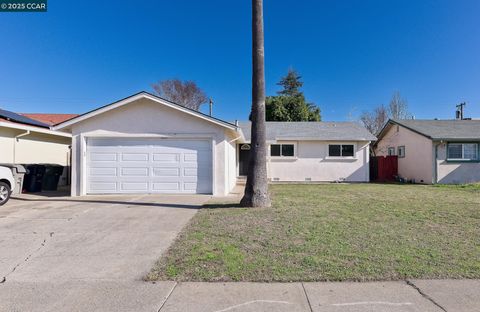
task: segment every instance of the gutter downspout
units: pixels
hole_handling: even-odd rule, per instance
[[[14,137],[13,146],[13,164],[16,164],[16,142],[18,142],[20,138],[31,134],[30,130],[26,130],[26,132],[20,134]]]

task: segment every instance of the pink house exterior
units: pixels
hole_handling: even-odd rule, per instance
[[[389,120],[378,136],[378,141],[373,145],[376,156],[398,155],[398,172],[401,177],[416,183],[435,184],[435,183],[456,184],[480,182],[480,120]]]

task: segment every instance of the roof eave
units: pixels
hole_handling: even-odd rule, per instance
[[[480,138],[476,137],[478,138],[432,138],[433,141],[439,141],[456,142],[476,142],[480,141]]]
[[[58,124],[52,126],[52,130],[58,130],[65,129],[75,124],[95,116],[101,114],[143,98],[146,98],[177,110],[182,111],[190,115],[198,117],[205,120],[232,130],[237,131],[237,126],[229,123],[225,121],[215,118],[194,110],[187,108],[175,103],[169,101],[144,91],[142,91],[133,95],[107,105],[98,108],[73,118]]]
[[[374,141],[370,138],[328,138],[308,137],[276,137],[275,140],[280,141],[331,141],[340,141],[344,142],[359,141]]]
[[[59,132],[51,129],[23,124],[7,122],[1,122],[0,120],[0,126],[9,128],[22,130],[35,132],[45,134],[64,137],[69,138],[73,137],[72,136],[71,134],[63,132]]]

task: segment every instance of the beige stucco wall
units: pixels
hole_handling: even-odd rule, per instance
[[[291,143],[295,144],[296,156],[291,158],[285,157],[269,157],[267,165],[268,173],[269,178],[274,181],[335,181],[342,180],[354,182],[369,182],[369,142],[365,141],[357,142],[337,142],[315,141],[278,141],[278,143]],[[335,144],[355,144],[355,158],[328,158],[328,143]]]
[[[16,130],[2,127],[0,127],[0,163],[13,163],[13,147],[14,143],[13,138],[16,134],[17,132]],[[20,133],[19,130],[18,133]]]
[[[480,182],[480,162],[447,162],[447,152],[446,154],[447,144],[445,143],[437,143],[437,161],[436,159],[437,167],[437,182],[447,184],[456,184],[467,183]]]
[[[398,172],[400,176],[409,180],[414,179],[416,183],[425,183],[430,184],[433,180],[433,145],[431,140],[402,126],[392,125],[384,136],[377,144],[375,151],[376,156],[384,156],[388,155],[388,147],[395,147],[396,154],[398,151],[398,146],[405,146],[405,157],[401,158],[398,158]]]
[[[232,176],[236,173],[229,171],[228,161],[231,154],[230,141],[235,138],[235,134],[223,127],[168,107],[148,99],[141,99],[136,101],[80,122],[72,126],[73,141],[72,196],[85,194],[85,190],[82,166],[84,156],[80,151],[85,148],[85,141],[81,137],[104,136],[114,136],[118,137],[133,136],[140,137],[165,135],[171,138],[207,138],[214,142],[214,159],[213,164],[214,176],[214,195],[227,195],[233,187],[232,182]]]
[[[31,131],[30,134],[20,137],[16,142],[14,137],[27,131],[23,130],[7,128],[0,126],[0,163],[8,163],[27,164],[44,163],[55,164],[65,166],[69,166],[69,147],[71,143],[71,139],[67,137],[56,136],[48,134],[37,133]]]

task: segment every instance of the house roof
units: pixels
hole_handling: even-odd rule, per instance
[[[402,126],[410,130],[433,140],[480,140],[480,120],[390,120],[378,135],[379,139],[385,134],[388,127],[397,124]]]
[[[6,110],[0,109],[0,120],[3,120],[4,122],[8,122],[21,124],[34,126],[44,128],[49,128],[49,124],[44,123],[40,121]]]
[[[373,141],[377,139],[365,128],[356,122],[266,122],[267,134],[267,140],[271,141],[278,140],[311,140],[334,141]],[[249,122],[240,122],[239,125],[242,131],[246,141],[250,141],[251,123]]]
[[[186,113],[216,124],[233,130],[237,129],[236,125],[208,115],[203,113],[183,106],[152,94],[145,91],[140,92],[120,100],[93,110],[70,119],[54,125],[51,129],[58,130],[67,128],[72,125],[87,119],[125,105],[140,99],[145,98]]]
[[[42,123],[50,125],[54,125],[60,123],[78,116],[78,114],[57,114],[37,113],[20,113],[20,115],[24,116],[31,119],[38,121]]]

